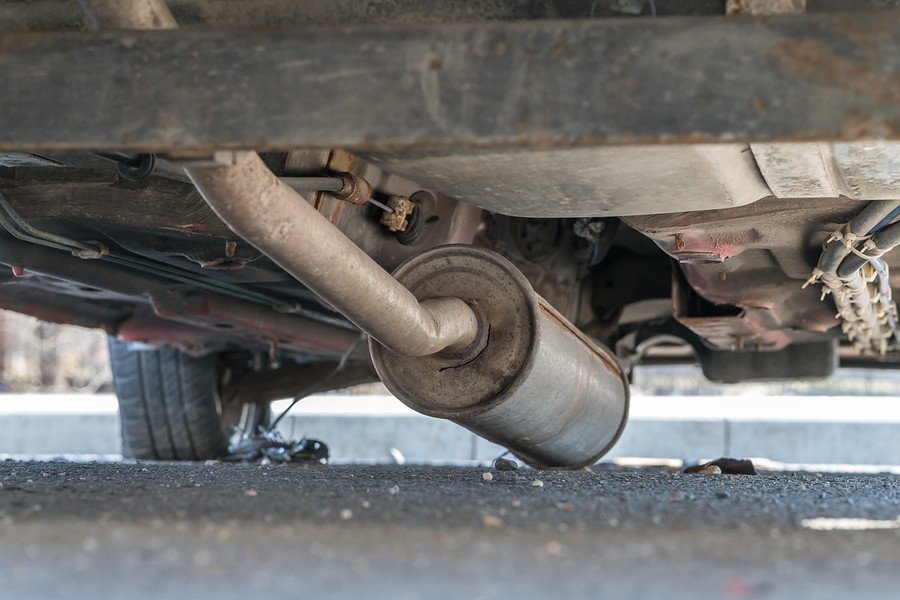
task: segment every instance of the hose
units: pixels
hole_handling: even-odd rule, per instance
[[[832,294],[843,331],[858,351],[886,354],[889,340],[898,340],[898,312],[891,296],[888,265],[879,258],[886,252],[900,244],[900,225],[888,225],[900,212],[900,201],[877,201],[869,204],[845,226],[831,235],[826,242],[816,268],[803,287],[817,282],[822,285],[822,299]]]

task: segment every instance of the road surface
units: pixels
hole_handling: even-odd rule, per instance
[[[375,598],[800,598],[896,598],[900,585],[900,476],[764,472],[759,475],[686,475],[673,471],[616,469],[573,472],[499,471],[479,468],[395,467],[313,467],[218,464],[90,464],[0,461],[0,585],[2,598],[134,599]]]

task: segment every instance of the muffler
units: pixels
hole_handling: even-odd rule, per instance
[[[369,346],[376,371],[387,388],[407,406],[426,415],[448,419],[508,449],[525,462],[537,468],[586,466],[594,463],[614,445],[624,429],[628,414],[629,390],[624,371],[609,351],[592,342],[540,297],[514,265],[496,253],[476,247],[454,245],[437,248],[405,262],[393,274],[420,301],[451,296],[465,301],[479,315],[479,334],[467,350],[414,357],[399,355],[372,339]]]

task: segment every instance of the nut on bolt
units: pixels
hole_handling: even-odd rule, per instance
[[[341,189],[334,193],[335,197],[340,200],[356,205],[360,205],[366,203],[369,199],[372,193],[371,185],[364,179],[356,176],[350,173],[341,173],[336,175],[343,183]]]

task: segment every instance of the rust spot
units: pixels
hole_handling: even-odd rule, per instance
[[[841,133],[846,137],[853,139],[869,139],[894,138],[900,130],[900,122],[893,120],[867,115],[851,115],[844,122],[841,128]]]
[[[556,40],[552,47],[552,51],[555,56],[561,56],[568,52],[568,48],[566,44],[561,40]]]
[[[199,223],[201,224],[191,224],[175,225],[173,228],[182,232],[187,235],[200,234],[205,234],[208,230],[205,224]]]
[[[819,44],[811,40],[783,40],[773,45],[769,55],[772,62],[794,73],[834,88],[840,89],[862,97],[894,106],[900,104],[900,77],[891,72],[876,70],[864,63],[855,62],[834,54]]]
[[[770,15],[789,14],[795,14],[805,12],[807,0],[727,0],[726,5],[726,15],[747,15],[759,17],[759,21],[764,23],[769,19],[765,18]]]
[[[675,234],[674,239],[674,248],[676,252],[680,252],[684,250],[685,246],[684,239],[682,234]]]
[[[436,58],[433,58],[430,62],[428,67],[432,70],[439,70],[442,68],[442,64],[440,60]]]
[[[757,114],[764,114],[766,107],[765,101],[759,97],[755,96],[750,99],[751,106]]]
[[[209,270],[238,270],[244,268],[244,267],[248,261],[244,259],[238,259],[218,258],[210,261],[199,262],[201,268]]]

